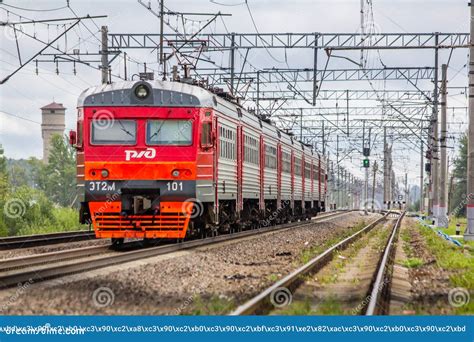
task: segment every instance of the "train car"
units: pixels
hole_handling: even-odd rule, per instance
[[[302,219],[307,219],[324,209],[325,188],[322,184],[326,173],[320,157],[312,149],[279,130],[273,125],[238,105],[202,87],[182,82],[152,81],[128,81],[93,87],[83,92],[78,101],[77,131],[70,132],[70,140],[77,150],[77,179],[81,197],[80,223],[92,223],[97,238],[110,238],[118,245],[125,238],[159,238],[180,239],[194,235],[207,235]]]

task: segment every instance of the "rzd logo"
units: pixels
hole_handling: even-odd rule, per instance
[[[153,159],[156,155],[156,150],[152,148],[146,148],[148,149],[138,152],[139,151],[129,150],[125,150],[126,157],[126,161],[130,161],[132,159],[138,159],[142,158]]]

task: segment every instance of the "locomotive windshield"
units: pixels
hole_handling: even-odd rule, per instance
[[[147,120],[147,126],[146,141],[148,145],[166,145],[187,146],[192,145],[192,120]]]
[[[119,144],[132,145],[136,143],[136,122],[133,120],[92,120],[91,123],[91,144]]]

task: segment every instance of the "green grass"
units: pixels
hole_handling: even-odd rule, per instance
[[[223,298],[215,295],[209,298],[203,298],[197,295],[190,309],[190,314],[195,315],[222,315],[232,311],[235,307],[234,301],[229,299]]]
[[[315,313],[315,314],[326,315],[342,315],[344,314],[344,310],[342,308],[340,303],[334,298],[327,298],[319,305]]]
[[[444,269],[455,270],[467,269],[471,267],[474,271],[473,258],[471,254],[468,258],[461,248],[456,246],[437,235],[436,232],[428,228],[421,227],[421,233],[425,240],[429,249],[436,257],[438,265]]]
[[[472,249],[469,250],[458,247],[438,236],[433,230],[421,226],[420,229],[422,235],[425,239],[428,248],[435,257],[437,265],[442,268],[451,272],[450,281],[453,287],[462,287],[466,289],[471,293],[474,293],[474,257]],[[474,313],[474,301],[471,300],[471,303],[456,309],[456,313]]]
[[[279,280],[277,279],[281,278],[276,274],[271,274],[267,276],[267,279],[272,282],[275,282]]]
[[[81,225],[79,222],[79,214],[77,209],[60,207],[53,207],[51,210],[52,218],[48,221],[43,222],[40,224],[36,224],[26,225],[18,230],[16,234],[17,236],[24,235],[45,234],[50,233],[63,232],[83,230],[88,230],[90,226],[86,225]]]
[[[460,233],[462,236],[466,228],[467,220],[465,217],[450,217],[450,222],[448,228],[442,230],[443,232],[449,235],[455,235],[456,231],[456,224],[459,222],[461,224],[460,228]]]
[[[305,249],[301,254],[300,259],[300,263],[304,264],[308,263],[311,259],[315,257],[331,246],[335,245],[343,239],[351,235],[365,227],[367,224],[365,220],[361,220],[363,221],[358,222],[355,226],[351,227],[343,233],[331,238],[322,244],[317,246],[313,246],[309,249]]]
[[[408,268],[416,268],[422,265],[423,265],[423,260],[419,258],[414,257],[406,259],[402,263],[402,265]]]
[[[311,305],[309,301],[293,301],[291,304],[283,308],[279,309],[275,311],[275,314],[282,315],[287,315],[291,316],[300,315],[300,316],[307,315],[313,315],[314,313],[312,312]]]
[[[388,229],[379,229],[375,228],[362,238],[356,241],[343,251],[338,252],[331,262],[327,267],[329,267],[328,273],[317,277],[320,284],[332,284],[337,282],[339,274],[343,271],[348,262],[352,260],[358,253],[361,249],[365,247],[371,238],[375,238],[376,242],[372,244],[371,248],[378,249],[383,248],[390,232]],[[309,298],[303,301],[295,301],[285,308],[277,309],[274,314],[285,315],[336,315],[349,314],[343,308],[341,302],[335,297],[329,297],[319,302],[315,302],[315,304],[312,308]],[[341,240],[341,235],[328,241],[323,246],[319,246],[306,251],[302,256],[302,261],[306,262],[329,246],[333,245]],[[365,227],[368,224],[364,221],[361,221],[343,234],[349,236]],[[355,278],[351,281],[357,284],[360,280]],[[306,280],[312,279],[312,276]]]
[[[342,307],[340,302],[334,297],[329,297],[320,302],[312,309],[311,304],[308,300],[302,301],[295,301],[286,307],[276,310],[274,314],[283,315],[342,315],[346,313]]]
[[[338,252],[329,266],[331,270],[330,274],[320,277],[319,280],[322,284],[332,284],[337,282],[339,275],[344,269],[348,262],[352,260],[357,254],[361,249],[367,245],[368,241],[367,235],[365,235],[363,238],[356,241],[347,249]],[[375,243],[370,247],[377,250],[383,248],[387,240],[389,232],[388,230],[378,230],[375,226],[368,234],[376,239],[376,243]],[[342,255],[342,258],[338,257]]]
[[[464,217],[456,217],[450,216],[449,219],[449,224],[448,228],[442,229],[440,229],[442,232],[447,234],[448,235],[456,235],[456,224],[460,222],[460,233],[461,237],[463,235],[467,225],[467,219]],[[464,241],[463,237],[458,239],[458,240],[465,245],[474,250],[474,241]],[[431,225],[433,221],[425,220],[424,221],[424,222]]]

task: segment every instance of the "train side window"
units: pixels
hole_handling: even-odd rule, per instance
[[[212,123],[210,122],[205,122],[202,124],[201,131],[201,147],[211,147],[213,146],[212,137]]]
[[[295,176],[301,177],[302,175],[302,160],[299,158],[295,158],[294,161],[294,172]]]
[[[306,162],[305,163],[305,177],[306,179],[310,179],[311,175],[311,164],[310,164]]]
[[[291,161],[290,163],[291,158],[290,154],[286,152],[282,152],[282,172],[285,173],[291,173]]]

